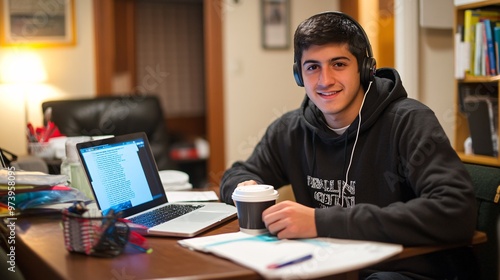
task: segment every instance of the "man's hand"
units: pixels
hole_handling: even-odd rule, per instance
[[[253,185],[257,185],[258,183],[256,181],[252,180],[249,180],[242,182],[237,185],[238,187],[241,186]]]
[[[310,238],[317,237],[317,234],[314,215],[314,208],[307,207],[298,203],[290,201],[284,201],[270,207],[263,212],[262,217],[265,224],[270,233],[276,235],[279,239],[292,238]]]

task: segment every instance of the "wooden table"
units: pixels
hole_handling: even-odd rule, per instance
[[[149,278],[202,279],[262,279],[256,272],[227,260],[208,254],[197,252],[181,247],[177,242],[178,238],[158,237],[148,237],[148,241],[153,250],[151,254],[142,253],[129,247],[123,254],[113,258],[103,258],[91,257],[81,254],[68,252],[65,248],[62,229],[60,223],[60,215],[50,217],[19,217],[16,221],[17,227],[15,248],[16,256],[16,265],[22,272],[27,279],[141,279]],[[454,245],[405,248],[403,252],[390,260],[414,256],[459,246],[462,244]],[[233,219],[199,236],[235,232],[239,230],[237,220]],[[481,232],[476,232],[472,244],[478,244],[486,241],[486,235]],[[357,270],[345,274],[336,276],[335,279],[357,279]]]

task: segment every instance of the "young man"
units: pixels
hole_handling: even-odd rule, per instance
[[[291,183],[297,202],[285,201],[268,208],[263,214],[263,219],[269,231],[281,238],[327,237],[369,240],[402,244],[406,246],[466,242],[470,241],[475,227],[475,197],[469,176],[432,111],[418,101],[409,99],[396,70],[387,68],[375,71],[375,62],[368,39],[361,26],[347,15],[336,12],[327,12],[312,16],[299,25],[294,36],[295,59],[294,74],[298,84],[305,87],[306,96],[300,108],[287,113],[271,124],[252,154],[246,161],[234,163],[224,174],[221,184],[221,199],[228,203],[233,203],[231,197],[233,191],[238,185],[267,184],[280,187]],[[368,279],[453,279],[466,273],[458,261],[465,260],[466,255],[455,252],[444,252],[390,263],[375,270],[390,272],[374,274]],[[387,275],[400,278],[383,278]]]

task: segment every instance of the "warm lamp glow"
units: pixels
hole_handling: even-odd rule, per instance
[[[42,60],[39,55],[33,52],[25,50],[23,51],[19,50],[11,53],[6,53],[1,57],[0,70],[0,82],[5,83],[2,86],[3,90],[8,90],[10,96],[9,100],[11,108],[22,104],[14,104],[12,100],[14,96],[22,96],[24,101],[23,103],[24,124],[21,131],[26,132],[26,124],[30,124],[30,101],[34,98],[30,97],[33,93],[39,93],[39,88],[47,79],[47,74]],[[24,139],[27,141],[33,140],[25,136]],[[27,144],[25,148],[29,148]]]
[[[41,59],[37,54],[29,52],[17,52],[15,53],[8,54],[3,58],[0,70],[1,70],[0,78],[2,82],[7,83],[38,83],[43,82],[47,80],[47,73]]]

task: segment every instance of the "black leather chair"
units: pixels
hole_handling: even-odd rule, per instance
[[[157,97],[152,95],[132,95],[130,96],[111,96],[80,99],[72,99],[48,101],[42,103],[42,109],[44,113],[49,108],[51,108],[51,119],[63,134],[67,136],[80,136],[119,135],[137,132],[145,132],[149,141],[159,170],[172,169],[176,168],[175,164],[169,159],[169,138],[165,124],[163,112]]]

